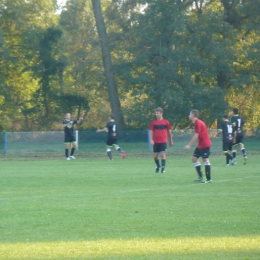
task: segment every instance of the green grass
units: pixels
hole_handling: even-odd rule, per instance
[[[148,158],[137,158],[131,157],[124,160],[118,157],[110,163],[105,156],[100,158],[86,158],[73,161],[57,160],[43,160],[27,161],[2,159],[0,177],[0,259],[34,260],[116,259],[158,259],[203,260],[207,259],[248,260],[260,260],[260,216],[259,199],[260,191],[259,156],[251,156],[247,165],[242,165],[242,159],[238,158],[238,166],[226,167],[224,157],[215,155],[211,157],[213,183],[204,185],[192,181],[197,177],[190,159],[190,152],[188,157],[180,157],[168,156],[166,174],[155,174],[152,156]]]

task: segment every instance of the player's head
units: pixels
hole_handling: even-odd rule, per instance
[[[109,113],[109,118],[110,120],[114,120],[115,118],[115,116],[112,112],[110,115]]]
[[[71,118],[71,114],[70,113],[66,113],[65,118],[68,120],[72,119]]]
[[[238,108],[233,108],[233,110],[232,110],[234,115],[237,115],[238,113]]]
[[[194,122],[199,116],[199,111],[195,109],[191,110],[189,115],[189,119]]]
[[[229,118],[227,114],[225,114],[223,116],[223,120],[225,121],[229,119],[227,118]]]
[[[163,109],[159,107],[155,109],[155,112],[156,118],[160,120],[161,118],[162,120],[163,114]]]

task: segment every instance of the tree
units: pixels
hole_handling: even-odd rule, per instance
[[[124,78],[126,87],[134,101],[132,107],[128,107],[126,114],[130,124],[134,123],[145,126],[153,115],[154,107],[162,106],[165,110],[165,116],[170,119],[175,127],[188,127],[190,123],[186,116],[191,108],[199,109],[203,118],[210,126],[218,115],[223,113],[223,108],[227,107],[225,96],[230,86],[229,81],[232,74],[232,63],[234,56],[231,47],[233,43],[222,35],[232,33],[232,26],[226,26],[221,14],[206,5],[201,5],[198,10],[192,5],[192,1],[168,1],[164,2],[155,0],[150,1],[142,1],[143,7],[138,6],[137,1],[128,1],[119,5],[121,12],[127,12],[121,17],[128,17],[128,25],[122,22],[123,39],[128,42],[125,55],[128,59],[123,60],[116,67]],[[148,115],[144,119],[143,114]]]
[[[34,96],[38,88],[37,79],[28,68],[33,66],[39,49],[35,49],[35,41],[39,40],[38,36],[45,28],[54,23],[57,18],[54,13],[56,4],[54,0],[50,1],[45,0],[41,1],[33,0],[26,1],[22,0],[15,0],[11,1],[3,0],[0,6],[0,21],[3,34],[2,40],[5,51],[0,60],[1,80],[2,94],[4,97],[4,101],[0,107],[0,112],[5,120],[8,128],[16,130],[13,125],[19,125],[19,129],[27,130],[35,128],[36,124],[32,122],[37,118],[37,114]]]
[[[92,0],[93,9],[95,17],[97,29],[99,37],[101,47],[103,63],[104,67],[107,84],[110,103],[112,111],[115,115],[118,125],[119,129],[123,129],[125,128],[125,124],[122,111],[120,102],[118,92],[114,75],[113,71],[111,58],[110,54],[108,38],[107,36],[106,29],[103,16],[102,13],[100,0]]]

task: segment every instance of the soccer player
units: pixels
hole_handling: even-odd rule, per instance
[[[163,109],[159,107],[155,111],[155,113],[156,119],[151,122],[149,129],[150,144],[153,146],[154,155],[154,159],[156,166],[156,170],[154,172],[159,173],[161,167],[161,173],[165,173],[166,159],[167,143],[169,138],[169,145],[171,146],[173,145],[172,134],[169,121],[163,118]],[[161,166],[159,160],[159,159],[159,155],[161,155]]]
[[[197,172],[199,176],[195,181],[201,181],[201,183],[211,183],[211,167],[209,159],[210,151],[210,147],[212,144],[205,124],[202,120],[198,119],[199,115],[199,111],[197,110],[191,110],[190,115],[189,113],[189,118],[194,124],[195,129],[195,133],[190,142],[183,148],[187,150],[193,145],[196,140],[198,140],[198,144],[193,154],[192,158],[192,162],[193,162]],[[199,161],[199,157],[202,157],[205,167],[206,179],[207,180],[203,182],[203,176],[201,168],[201,165]]]
[[[233,149],[232,151],[234,160],[234,164],[236,164],[235,160],[236,156],[236,148],[239,144],[243,155],[244,162],[244,166],[247,162],[247,157],[245,148],[243,143],[244,135],[243,131],[243,127],[245,124],[243,117],[239,116],[238,113],[238,108],[233,108],[233,115],[231,118],[231,122],[233,126],[234,138],[233,145]]]
[[[117,151],[121,153],[123,159],[127,158],[126,157],[126,155],[124,151],[118,146],[117,141],[117,134],[118,136],[116,121],[115,123],[115,118],[114,114],[111,113],[109,116],[109,120],[107,123],[105,128],[101,129],[97,129],[96,133],[103,132],[108,132],[106,146],[107,144],[107,150],[106,148],[107,154],[108,156],[111,161],[113,160],[111,151],[111,147],[114,146],[114,147]]]
[[[74,153],[76,146],[76,141],[75,139],[73,126],[76,124],[80,123],[83,119],[84,118],[80,118],[79,121],[72,119],[71,118],[71,114],[69,113],[67,113],[63,122],[64,132],[65,136],[64,140],[65,146],[65,152],[66,160],[75,159],[74,154]],[[69,147],[71,147],[70,157],[69,155]]]
[[[220,134],[218,133],[222,133],[223,139],[223,150],[224,154],[226,157],[226,166],[229,166],[229,161],[232,161],[232,166],[233,164],[233,159],[230,153],[232,151],[233,137],[233,129],[232,124],[228,119],[228,115],[224,114],[226,115],[223,115],[223,120],[215,136],[216,137]]]

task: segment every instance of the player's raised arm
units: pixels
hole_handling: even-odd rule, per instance
[[[80,117],[79,120],[76,121],[76,124],[81,124],[83,120],[83,117]]]

